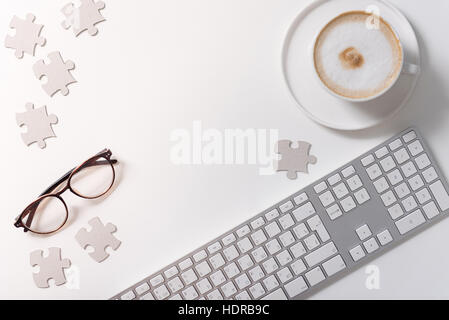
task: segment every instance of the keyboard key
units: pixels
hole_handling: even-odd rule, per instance
[[[408,182],[413,191],[415,191],[419,189],[424,186],[424,183],[420,175],[417,175],[408,180]]]
[[[179,267],[181,271],[185,270],[193,265],[192,259],[188,258],[178,264]]]
[[[422,213],[419,209],[414,212],[396,222],[396,225],[401,235],[403,235],[410,231],[414,229],[425,222],[425,219]]]
[[[132,291],[130,291],[124,294],[119,298],[122,300],[132,300],[136,298],[136,296],[134,292]]]
[[[218,242],[213,243],[212,245],[208,246],[208,250],[210,254],[212,254],[222,249],[222,247],[220,243]]]
[[[401,206],[399,204],[395,204],[395,205],[388,209],[390,215],[393,220],[395,220],[402,216],[404,213]]]
[[[390,183],[394,186],[398,184],[403,181],[403,178],[399,170],[397,169],[388,174],[387,175],[388,178]]]
[[[433,218],[439,214],[440,214],[440,212],[435,203],[432,201],[424,206],[423,209],[428,219],[432,219]]]
[[[355,193],[354,195],[358,203],[361,205],[370,200],[370,197],[366,189],[364,188]]]
[[[403,145],[401,140],[400,139],[396,139],[396,140],[389,144],[390,149],[393,151],[397,150],[399,148]]]
[[[428,154],[423,154],[421,155],[415,159],[415,161],[419,169],[422,170],[426,168],[431,165],[431,163],[427,155]]]
[[[365,224],[357,229],[356,232],[360,240],[363,241],[370,237],[372,235],[371,231],[368,226],[368,225]]]
[[[279,215],[279,213],[277,209],[274,209],[269,212],[265,214],[265,219],[266,217],[267,221],[270,221],[278,217]]]
[[[395,196],[391,190],[385,193],[386,194],[381,195],[381,198],[385,206],[388,207],[397,201],[397,200]]]
[[[146,294],[141,297],[140,300],[154,300],[154,297],[150,292]]]
[[[211,264],[214,269],[218,269],[219,268],[225,264],[225,262],[221,254],[219,253],[209,259],[209,260]]]
[[[319,240],[318,239],[315,234],[313,234],[304,239],[304,242],[308,250],[312,250],[319,246],[320,244]]]
[[[270,241],[266,244],[267,249],[271,255],[272,255],[280,251],[281,249],[281,247],[277,239],[274,239]]]
[[[417,173],[417,170],[413,162],[410,161],[405,164],[406,165],[401,166],[401,169],[404,174],[407,179],[416,173]]]
[[[251,300],[251,298],[247,291],[244,291],[240,293],[235,296],[236,300]]]
[[[403,138],[406,143],[407,143],[417,138],[417,136],[415,132],[416,131],[410,131],[410,132],[404,135]]]
[[[330,207],[326,210],[330,219],[333,220],[337,219],[339,217],[343,214],[338,204],[336,204]]]
[[[162,300],[168,297],[170,294],[168,290],[165,285],[162,285],[154,290],[153,292],[157,300]]]
[[[301,206],[292,212],[297,222],[300,222],[305,219],[316,213],[315,209],[312,204],[311,202],[307,202],[307,203]]]
[[[164,272],[164,274],[166,277],[168,279],[172,277],[177,274],[178,274],[178,271],[176,267],[174,266]]]
[[[251,237],[256,246],[257,246],[263,243],[267,240],[267,238],[262,230],[259,230],[257,231],[251,235]]]
[[[226,280],[226,279],[222,271],[220,270],[211,275],[210,278],[215,286],[217,286],[225,282]]]
[[[408,184],[403,183],[396,187],[395,186],[395,191],[399,198],[402,199],[408,195],[410,194],[410,190],[407,185]]]
[[[304,223],[301,223],[293,229],[294,232],[298,238],[299,239],[301,239],[309,234],[309,230],[307,228]]]
[[[344,211],[347,212],[348,212],[356,208],[356,205],[352,197],[350,196],[341,201],[341,205],[342,205]]]
[[[371,166],[367,169],[367,172],[371,180],[374,180],[382,175],[382,173],[380,167],[379,168],[378,164],[375,164]]]
[[[418,206],[416,201],[413,196],[411,196],[402,201],[402,204],[406,212],[409,212],[416,208]]]
[[[332,241],[309,254],[305,256],[305,260],[309,266],[309,267],[313,267],[318,264],[326,260],[337,253],[339,252]]]
[[[260,247],[256,249],[251,253],[253,257],[256,262],[257,263],[266,259],[267,257],[267,255],[264,249],[265,248]]]
[[[319,196],[319,198],[321,202],[324,207],[328,207],[331,204],[335,202],[335,199],[330,191],[327,191]]]
[[[292,202],[291,201],[287,201],[287,202],[281,205],[280,207],[280,211],[283,213],[285,213],[292,209],[294,208],[292,207],[294,207]]]
[[[328,179],[328,183],[332,186],[336,184],[341,181],[341,177],[339,173],[336,174],[332,176]]]
[[[430,194],[427,188],[424,188],[416,193],[417,198],[420,204],[424,204],[432,199]]]
[[[228,283],[222,286],[221,289],[226,298],[228,298],[232,296],[233,294],[237,293],[237,290],[232,282],[228,282]]]
[[[193,300],[197,298],[198,296],[198,294],[194,287],[188,287],[188,288],[182,291],[182,294],[186,300]]]
[[[279,266],[278,265],[273,258],[270,258],[262,264],[264,269],[267,274],[269,274],[277,270],[278,270]]]
[[[384,157],[389,153],[387,147],[383,147],[381,148],[375,152],[376,157],[379,159],[383,158]]]
[[[181,276],[183,279],[186,285],[188,285],[194,282],[198,279],[195,273],[192,269],[189,269],[189,270],[181,274]]]
[[[286,283],[286,282],[291,280],[292,278],[293,280],[293,276],[291,272],[288,268],[285,268],[276,273],[279,279],[282,283]]]
[[[449,196],[446,190],[441,181],[438,181],[430,185],[430,189],[437,203],[441,209],[442,211],[446,211],[449,207]]]
[[[224,246],[227,246],[232,243],[236,240],[236,238],[234,234],[229,234],[229,235],[225,237],[222,240],[222,244],[223,242]]]
[[[242,270],[244,271],[248,269],[254,265],[253,261],[252,260],[249,256],[250,255],[245,255],[239,259],[238,258],[238,262]]]
[[[410,157],[408,153],[405,148],[401,148],[401,149],[395,152],[394,154],[396,161],[400,164],[404,163],[410,159]]]
[[[208,300],[223,300],[223,296],[221,294],[218,289],[217,289],[213,291],[207,295]]]
[[[303,261],[301,259],[292,263],[290,266],[295,274],[296,275],[298,275],[302,273],[307,269]]]
[[[387,230],[385,230],[377,235],[377,237],[381,245],[384,246],[392,241],[393,241],[393,239],[389,231]]]
[[[392,169],[396,167],[396,165],[392,157],[390,156],[388,156],[388,157],[380,161],[380,163],[384,172],[388,172],[392,170]]]
[[[256,267],[250,270],[249,273],[250,276],[253,281],[256,282],[264,277],[265,275],[260,266],[256,266]]]
[[[284,233],[279,236],[279,239],[284,247],[288,247],[289,246],[296,241],[293,235],[290,231]]]
[[[149,291],[150,287],[149,287],[148,283],[144,283],[140,285],[135,288],[136,293],[139,295],[141,295],[148,291]]]
[[[255,230],[259,228],[265,224],[264,218],[260,217],[255,220],[251,222],[251,227]]]
[[[346,268],[346,264],[345,263],[340,255],[338,255],[333,258],[323,263],[323,267],[328,277],[332,276],[333,275]]]
[[[283,216],[278,220],[281,225],[281,227],[285,230],[289,228],[295,224],[290,214],[287,214]]]
[[[432,182],[438,178],[438,176],[434,168],[432,167],[430,167],[430,168],[426,170],[422,173],[427,183],[431,183]]]
[[[307,220],[307,224],[308,224],[311,230],[316,232],[320,238],[322,242],[327,242],[330,238],[330,237],[326,229],[318,215],[317,215]]]
[[[233,278],[234,277],[240,273],[240,271],[235,263],[231,263],[231,264],[224,267],[224,269],[223,269],[229,279]]]
[[[195,262],[199,262],[203,260],[207,257],[207,255],[206,251],[202,250],[197,253],[193,255],[193,258]]]
[[[306,250],[301,242],[296,243],[298,244],[293,245],[290,249],[290,250],[296,259],[302,256],[306,253]]]
[[[262,298],[261,300],[278,300],[276,301],[283,300],[288,300],[287,296],[285,294],[281,288],[280,288]]]
[[[272,238],[281,232],[281,231],[277,223],[275,222],[273,222],[271,223],[265,227],[265,229],[270,239],[271,238]]]
[[[241,238],[245,236],[250,233],[250,229],[249,226],[246,225],[242,227],[236,231],[237,236],[240,238]]]
[[[235,281],[237,285],[240,290],[244,289],[250,285],[251,283],[247,275],[245,274],[243,274],[235,279]]]
[[[314,187],[315,192],[319,194],[320,193],[327,189],[327,185],[326,182],[322,182],[320,183]]]
[[[169,300],[182,300],[182,297],[178,294],[177,294],[173,296],[168,299]]]
[[[325,279],[325,277],[320,267],[319,266],[305,274],[306,277],[310,285],[313,286],[319,283]]]
[[[267,291],[270,291],[274,289],[279,286],[279,282],[277,281],[276,277],[272,275],[263,280],[263,282]]]
[[[363,166],[366,167],[371,164],[375,161],[375,159],[373,155],[368,155],[368,156],[362,159],[361,161]]]
[[[162,275],[159,275],[155,277],[150,280],[150,284],[154,287],[164,282],[164,277],[163,279]]]
[[[277,259],[281,266],[284,266],[291,262],[293,260],[291,256],[287,250],[284,250],[276,256]]]
[[[232,246],[223,250],[223,253],[228,261],[232,261],[233,260],[237,257],[239,256],[239,254],[237,250],[233,244]]]
[[[264,289],[260,283],[257,283],[257,284],[251,287],[250,288],[249,290],[254,299],[257,299],[266,293]]]
[[[352,175],[355,174],[355,168],[352,166],[350,166],[346,168],[342,171],[342,174],[344,178],[348,178]]]
[[[363,244],[365,248],[368,253],[371,253],[375,251],[379,248],[379,246],[376,241],[374,237],[363,243]]]
[[[240,250],[241,253],[243,254],[253,249],[253,245],[252,244],[248,238],[241,239],[243,240],[237,242],[237,245]]]
[[[375,181],[374,184],[375,187],[377,192],[380,194],[389,189],[389,185],[385,177],[381,177],[381,178]]]
[[[206,261],[205,261],[203,262],[202,262],[195,267],[200,277],[203,277],[210,273],[212,271],[210,267]]]
[[[177,277],[171,280],[167,283],[172,293],[175,293],[182,289],[184,286],[179,277]]]
[[[348,194],[349,194],[349,192],[345,184],[344,183],[340,183],[340,184],[336,186],[333,190],[336,195],[338,199],[341,199]]]
[[[357,190],[363,186],[362,182],[359,176],[358,175],[354,175],[354,176],[347,180],[348,185],[349,187],[352,191],[356,191]]]
[[[420,142],[420,141],[417,140],[412,143],[408,145],[408,148],[410,152],[414,157],[418,155],[424,151],[424,150]]]
[[[350,254],[354,261],[356,262],[365,257],[365,253],[360,245],[357,246],[349,251]]]
[[[284,287],[288,294],[290,298],[293,298],[298,295],[302,293],[308,289],[308,287],[306,283],[303,278],[304,277],[298,277],[298,278],[285,285]]]
[[[299,195],[294,198],[294,202],[298,205],[300,205],[307,201],[309,199],[306,193],[303,193]]]

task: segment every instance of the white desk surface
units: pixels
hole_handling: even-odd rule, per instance
[[[12,50],[1,48],[0,169],[0,251],[2,255],[0,267],[0,298],[55,299],[103,299],[108,298],[293,193],[410,125],[417,125],[427,139],[445,173],[449,176],[449,73],[449,46],[444,32],[449,28],[449,1],[394,0],[416,29],[422,49],[423,73],[412,99],[398,116],[382,126],[362,132],[344,133],[326,129],[312,122],[301,113],[289,93],[282,77],[280,56],[285,34],[292,20],[309,1],[297,0],[106,0],[107,7],[103,12],[108,21],[99,25],[99,35],[94,37],[84,34],[77,38],[60,27],[62,16],[60,10],[67,0],[7,0],[0,3],[0,25],[6,36],[11,17],[32,12],[45,27],[43,32],[48,44],[43,48],[37,48],[36,56],[17,60]],[[201,120],[205,128],[279,128],[281,138],[306,140],[313,143],[313,153],[320,159],[308,175],[301,175],[297,181],[290,181],[282,174],[261,177],[255,165],[215,166],[175,166],[170,161],[170,133],[177,128],[191,129],[193,120]],[[360,269],[317,294],[313,298],[356,298],[369,299],[392,298],[449,298],[449,255],[447,250],[449,221],[445,220],[374,261],[380,270],[380,290],[367,290],[365,268]],[[13,228],[13,218],[44,189],[67,170],[105,147],[110,147],[120,162],[120,180],[116,190],[105,200],[98,202],[80,200],[65,194],[72,214],[70,225],[57,235],[45,238],[25,234]],[[64,286],[38,290],[33,283],[29,257],[31,250],[59,246],[79,271],[79,289],[69,289]],[[73,60],[77,66],[74,74],[79,83],[70,86],[70,95],[50,98],[42,90],[31,69],[34,62],[53,50],[60,50],[64,58]],[[80,248],[73,236],[94,215],[116,224],[123,245],[106,261],[98,265]],[[48,140],[48,149],[40,150],[35,144],[27,149],[20,138],[20,131],[15,122],[15,112],[22,112],[26,101],[45,106],[59,117],[60,123],[54,127],[58,137]]]

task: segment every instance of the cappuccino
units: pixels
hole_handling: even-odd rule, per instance
[[[337,17],[327,24],[317,37],[314,49],[314,62],[316,71],[323,84],[333,92],[340,96],[351,99],[368,99],[378,95],[390,87],[396,80],[400,74],[403,62],[403,53],[401,44],[391,26],[380,17],[376,17],[361,11],[354,11],[345,13]]]

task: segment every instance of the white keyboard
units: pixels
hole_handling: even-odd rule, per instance
[[[427,225],[445,217],[449,208],[449,187],[427,146],[417,130],[413,128],[405,131],[311,185],[296,193],[234,229],[118,294],[113,299],[171,300],[272,299],[301,299],[324,287],[329,280],[337,275],[350,272],[354,268],[407,238]]]

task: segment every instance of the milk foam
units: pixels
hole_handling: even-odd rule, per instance
[[[402,50],[396,36],[386,23],[382,20],[379,29],[369,29],[366,25],[367,14],[362,13],[349,13],[335,19],[322,31],[315,48],[315,65],[322,81],[332,90],[340,95],[352,98],[364,98],[373,96],[387,88],[396,78],[402,63]],[[363,58],[363,63],[352,68],[348,68],[347,64],[342,63],[341,54],[349,48],[354,48]]]

